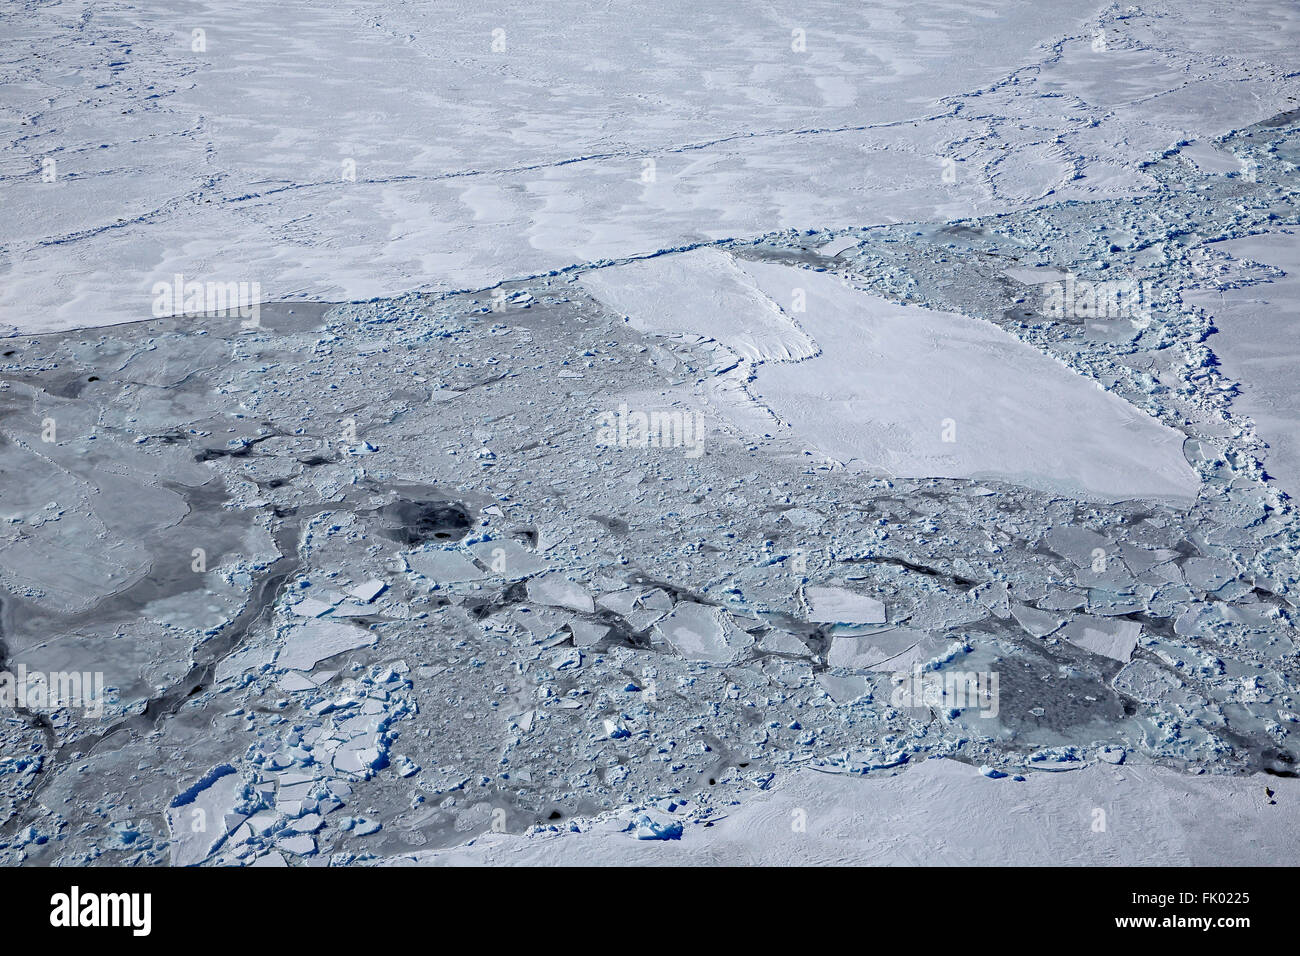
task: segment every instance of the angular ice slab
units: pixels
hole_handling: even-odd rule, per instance
[[[677,604],[671,613],[654,627],[656,637],[671,644],[685,659],[718,663],[728,663],[738,660],[753,642],[753,637],[739,628],[721,608],[685,601]]]
[[[584,275],[583,284],[642,329],[697,332],[759,363],[754,383],[727,392],[736,403],[754,401],[791,429],[794,438],[851,467],[892,476],[995,479],[1087,499],[1158,498],[1185,505],[1195,498],[1200,480],[1181,452],[1185,437],[990,322],[897,303],[853,289],[836,276],[783,265],[741,260],[714,251],[667,257],[687,260],[676,265],[638,263]],[[737,424],[753,420],[752,409],[736,405]],[[816,354],[800,361],[809,351],[804,342],[813,342]]]
[[[1105,656],[1127,663],[1131,658],[1141,633],[1141,624],[1128,620],[1082,615],[1070,623],[1060,634],[1072,643],[1096,654]]]
[[[807,587],[804,594],[808,607],[808,620],[817,623],[840,624],[884,624],[886,620],[885,604],[877,600],[839,587]]]
[[[224,840],[231,829],[244,819],[244,814],[232,813],[244,788],[244,781],[231,765],[224,764],[211,770],[198,782],[172,800],[164,814],[170,837],[170,858],[173,866],[194,866],[206,859]]]
[[[349,624],[327,621],[313,621],[308,624],[294,628],[287,639],[277,658],[277,665],[282,668],[309,671],[320,661],[349,650],[374,644],[377,639],[377,634]]]
[[[554,573],[528,580],[527,593],[530,600],[543,605],[566,608],[585,613],[590,613],[594,611],[593,599],[579,583],[565,579],[562,575]]]
[[[816,354],[816,346],[790,320],[778,303],[763,292],[735,258],[718,249],[708,248],[636,261],[619,267],[585,273],[580,280],[588,292],[615,311],[626,316],[638,330],[663,333],[692,332],[716,339],[741,357],[755,362],[806,359]]]

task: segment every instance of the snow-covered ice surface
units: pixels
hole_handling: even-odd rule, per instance
[[[1300,12],[1294,4],[1157,2],[1089,11],[1071,3],[657,4],[440,5],[387,2],[356,10],[316,5],[13,4],[5,11],[0,199],[0,859],[7,863],[338,865],[367,862],[1270,863],[1294,859],[1297,811],[1300,405],[1294,371],[1300,133]],[[189,282],[256,285],[257,321],[188,305]],[[72,673],[94,700],[51,700]]]
[[[1226,375],[1238,385],[1234,407],[1254,422],[1261,438],[1269,447],[1262,457],[1269,474],[1294,498],[1300,495],[1300,394],[1296,384],[1300,375],[1294,343],[1300,342],[1300,243],[1294,230],[1287,229],[1214,243],[1206,248],[1213,271],[1204,291],[1193,291],[1184,300],[1212,314],[1215,328],[1210,344]]]
[[[391,865],[484,865],[583,866],[643,865],[952,866],[1215,866],[1244,852],[1275,865],[1286,865],[1300,850],[1294,811],[1280,816],[1287,831],[1277,833],[1263,812],[1272,791],[1294,807],[1296,782],[1257,778],[1205,779],[1150,767],[1139,769],[1099,764],[1061,776],[1038,774],[1023,784],[984,777],[976,769],[954,761],[935,760],[897,775],[866,782],[796,771],[767,793],[755,794],[695,839],[630,839],[630,812],[578,833],[545,833],[532,838],[491,833],[465,847],[409,853],[384,861]],[[1206,828],[1206,818],[1218,820],[1218,827]]]
[[[842,279],[778,264],[735,261],[710,248],[584,274],[582,286],[642,330],[693,332],[711,337],[742,361],[735,375],[757,378],[752,386],[735,390],[801,439],[842,464],[905,477],[993,478],[1086,497],[1195,499],[1200,480],[1182,454],[1185,437],[992,324],[968,317],[903,305],[851,289]]]
[[[1095,14],[1071,0],[972,4],[927,0],[777,2],[742,6],[691,2],[550,3],[544,16],[524,0],[459,5],[389,2],[360,6],[237,1],[213,5],[10,3],[5,12],[3,179],[7,225],[1,238],[0,324],[41,331],[131,321],[149,313],[156,281],[258,281],[264,298],[357,299],[421,289],[476,288],[585,262],[788,228],[822,228],[996,213],[1050,196],[1054,201],[1152,193],[1155,185],[1141,164],[1177,142],[1207,140],[1280,111],[1295,88],[1288,74],[1300,12],[1286,2],[1153,3]]]

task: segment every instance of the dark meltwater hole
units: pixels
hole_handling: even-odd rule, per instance
[[[406,545],[415,545],[430,541],[453,541],[462,538],[472,526],[473,518],[469,511],[460,503],[443,500],[414,500],[400,499],[382,509],[384,533],[393,540]]]

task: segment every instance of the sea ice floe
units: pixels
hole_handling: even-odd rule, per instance
[[[931,659],[944,648],[946,642],[925,632],[907,628],[896,628],[864,636],[836,636],[833,640],[826,660],[830,666],[861,670],[904,672]]]
[[[493,575],[502,576],[509,580],[516,580],[545,571],[548,566],[545,560],[539,557],[532,551],[510,538],[493,538],[468,545],[469,550]]]
[[[687,659],[720,663],[728,663],[739,659],[754,642],[754,638],[737,626],[726,612],[719,608],[688,601],[677,604],[667,616],[653,627],[659,639],[668,643]]]
[[[861,624],[884,624],[886,620],[886,610],[883,603],[873,598],[839,587],[810,586],[804,589],[804,596],[808,606],[808,621],[820,623],[854,625]]]
[[[849,704],[867,695],[869,686],[865,678],[857,675],[847,675],[824,672],[817,675],[817,683],[832,700],[839,704]]]
[[[548,606],[565,608],[583,613],[590,613],[594,611],[594,602],[587,590],[579,583],[565,578],[559,571],[542,576],[529,579],[527,586],[527,593],[530,600]]]
[[[309,856],[316,852],[317,847],[315,838],[308,834],[295,834],[295,835],[282,838],[276,841],[276,846],[281,850],[295,856]]]
[[[818,347],[790,320],[782,305],[756,286],[748,272],[729,254],[718,249],[706,248],[634,262],[583,274],[581,281],[585,289],[611,309],[626,316],[637,329],[659,333],[692,332],[707,334],[750,362],[796,361],[814,356]]]
[[[371,603],[382,593],[386,590],[387,584],[380,580],[372,579],[355,586],[347,591],[350,595],[365,604]]]
[[[484,577],[485,573],[466,555],[458,551],[438,549],[431,549],[409,553],[406,557],[407,564],[414,570],[432,582],[446,584],[475,581]]]
[[[1182,696],[1183,681],[1167,670],[1147,660],[1136,660],[1128,663],[1116,674],[1112,681],[1113,686],[1128,696],[1145,703],[1152,704],[1163,702],[1173,702],[1176,697]]]
[[[1054,613],[1026,606],[1022,604],[1017,603],[1011,605],[1010,611],[1012,616],[1028,633],[1035,637],[1045,637],[1059,629],[1065,622],[1066,618]]]
[[[1125,662],[1129,661],[1140,637],[1142,629],[1138,622],[1121,619],[1084,615],[1078,615],[1058,635],[1091,652]]]
[[[323,621],[313,621],[306,624],[296,626],[291,629],[276,659],[277,666],[286,669],[309,671],[319,662],[340,653],[374,644],[378,638],[375,633],[354,625],[341,622]]]
[[[1003,274],[1023,284],[1030,285],[1038,285],[1044,283],[1066,280],[1067,274],[1057,269],[1049,267],[1022,267],[1007,268]]]
[[[605,637],[609,630],[608,626],[577,620],[573,620],[567,624],[576,647],[587,647],[595,644]]]
[[[292,613],[298,616],[312,618],[318,618],[331,612],[334,608],[331,604],[311,598],[306,598],[292,605],[290,609]]]
[[[205,860],[248,815],[235,812],[246,788],[245,782],[231,765],[223,765],[213,769],[194,785],[174,798],[166,809],[165,818],[170,835],[171,863],[175,866],[194,866]]]
[[[1089,529],[1072,524],[1058,524],[1048,529],[1043,538],[1043,543],[1052,550],[1068,560],[1078,568],[1104,567],[1108,555],[1114,548],[1113,541]]]
[[[757,366],[753,383],[726,392],[741,427],[756,428],[751,402],[768,412],[795,437],[847,465],[889,475],[964,478],[996,478],[1050,491],[1114,500],[1132,497],[1162,498],[1187,503],[1195,498],[1201,481],[1181,452],[1186,437],[993,324],[975,318],[899,304],[856,289],[837,276],[709,251],[665,256],[585,274],[582,281],[597,298],[648,331],[703,331]]]

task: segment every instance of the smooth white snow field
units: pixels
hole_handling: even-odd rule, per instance
[[[1292,230],[1215,243],[1214,247],[1241,262],[1262,264],[1281,271],[1264,281],[1214,292],[1209,291],[1184,294],[1184,301],[1205,309],[1213,317],[1216,329],[1209,342],[1230,380],[1239,383],[1240,394],[1233,401],[1234,410],[1250,417],[1268,447],[1264,460],[1269,474],[1294,498],[1300,497],[1300,326],[1300,239]]]
[[[485,287],[507,278],[773,230],[952,219],[1054,200],[1140,193],[1153,185],[1139,164],[1179,141],[1203,139],[1265,117],[1300,84],[1285,76],[1300,15],[1295,4],[1210,2],[1188,10],[1146,2],[1138,13],[1063,0],[1007,2],[782,0],[761,4],[548,0],[544,14],[524,0],[327,5],[311,0],[104,4],[12,2],[4,8],[0,108],[0,333],[105,325],[150,317],[158,281],[256,282],[260,299],[357,300],[409,291]]]
[[[712,828],[688,827],[680,840],[638,840],[618,822],[600,823],[585,832],[531,835],[485,835],[463,847],[391,857],[389,864],[667,865],[1152,866],[1216,866],[1226,860],[1248,858],[1262,865],[1289,865],[1300,855],[1300,787],[1295,780],[1255,775],[1247,777],[1189,776],[1158,767],[1127,767],[1100,763],[1072,771],[1029,774],[1024,782],[986,778],[969,765],[936,758],[892,776],[832,776],[806,770],[783,778],[770,792],[757,792]],[[1265,788],[1275,792],[1272,805]]]

